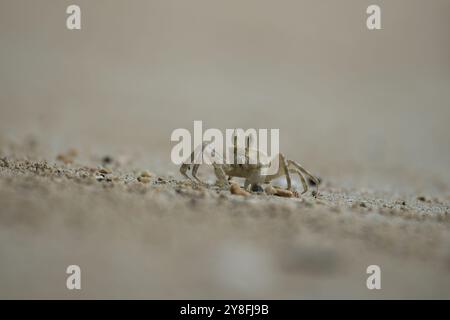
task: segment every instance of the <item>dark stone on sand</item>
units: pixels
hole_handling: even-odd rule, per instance
[[[254,192],[264,192],[263,188],[259,185],[255,184],[251,186],[251,191]]]

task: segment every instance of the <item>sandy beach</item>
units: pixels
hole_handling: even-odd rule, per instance
[[[5,0],[0,5],[0,299],[26,298],[281,299],[339,298],[343,299],[450,298],[450,54],[450,1],[383,1],[383,30],[368,31],[364,23],[368,1],[279,1],[155,1],[78,1],[82,11],[82,30],[65,29],[67,3],[44,0],[37,2]],[[171,134],[177,127],[192,130],[193,120],[202,120],[206,128],[276,128],[280,130],[280,151],[321,178],[318,197],[308,193],[288,198],[261,193],[239,196],[216,186],[212,168],[202,165],[198,175],[210,185],[199,186],[185,179],[171,160]],[[82,269],[81,291],[66,289],[66,267],[75,264]],[[368,265],[378,265],[381,270],[381,290],[369,290],[366,285]],[[294,189],[302,191],[300,181],[294,177]],[[272,185],[287,186],[282,177]]]

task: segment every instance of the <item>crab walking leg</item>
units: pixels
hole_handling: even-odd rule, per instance
[[[271,175],[267,175],[265,179],[265,183],[269,183],[273,180],[285,175],[285,166],[283,165],[284,161],[284,158],[282,157],[283,156],[279,154],[277,155],[279,159],[278,162],[278,169],[276,173]],[[290,175],[288,181],[290,182]]]
[[[215,164],[217,163],[213,163],[214,172],[216,176],[217,180],[216,184],[217,184],[221,186],[225,186],[229,185],[229,182],[227,180],[226,175],[221,165]]]
[[[187,175],[187,171],[190,170],[191,165],[194,161],[194,159],[197,152],[198,154],[198,150],[194,150],[189,157],[180,167],[180,173],[186,178],[191,181],[193,181],[193,179]],[[202,147],[203,149],[203,146]]]
[[[192,178],[188,176],[186,172],[190,169],[190,165],[186,164],[182,164],[180,168],[180,173],[189,180],[193,181],[192,180]]]
[[[287,190],[291,190],[291,178],[289,174],[288,166],[286,162],[285,158],[280,152],[279,157],[279,164],[283,169],[284,173],[286,177],[287,185]]]
[[[202,145],[197,147],[191,154],[187,160],[182,164],[180,168],[180,172],[183,176],[192,181],[195,181],[185,173],[189,170],[190,170],[190,166],[193,165],[192,174],[196,181],[197,181],[202,184],[205,184],[197,177],[197,173],[200,165],[199,163],[195,163],[195,159],[196,160],[202,159],[203,155],[203,151],[206,147],[212,143],[211,141],[207,141],[202,143]]]
[[[302,183],[304,191],[300,194],[303,194],[307,192],[308,188],[307,184],[305,179],[299,170],[294,168],[289,168],[289,172],[293,173],[298,174]]]
[[[318,194],[318,188],[319,182],[317,178],[315,177],[305,169],[299,164],[296,162],[292,160],[288,160],[288,165],[290,164],[295,167],[299,170],[305,175],[307,176],[312,180],[313,180],[316,186],[316,194]]]
[[[187,171],[190,169],[190,165],[186,164],[183,164],[180,168],[180,173],[189,180],[195,183],[197,183],[197,182],[201,184],[203,183],[196,175],[196,174],[198,170],[199,164],[194,165],[193,167],[192,174],[195,179],[195,180],[190,177],[187,175]]]
[[[205,148],[212,142],[203,143],[203,154],[202,155],[204,160],[207,160],[207,163],[209,163],[213,166],[215,175],[218,180],[218,184],[223,185],[228,185],[228,182],[226,178],[226,175],[221,164],[217,164],[215,161],[215,155],[218,154],[221,159],[221,155],[217,153],[215,149],[210,150],[212,149],[207,150],[208,152],[204,152]],[[193,167],[192,174],[195,179],[199,182],[203,184],[208,184],[198,179],[197,174],[200,164],[195,164]]]
[[[207,184],[201,180],[197,177],[197,173],[200,166],[200,164],[195,164],[194,166],[193,164],[192,174],[193,178],[198,182],[201,184]]]

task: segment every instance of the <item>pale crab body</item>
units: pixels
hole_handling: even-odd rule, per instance
[[[234,160],[231,164],[224,161],[217,162],[210,158],[208,162],[212,165],[217,180],[217,184],[221,186],[228,186],[232,177],[245,178],[244,187],[247,190],[249,186],[254,187],[264,184],[269,184],[272,180],[285,176],[288,190],[292,190],[291,174],[298,174],[304,190],[302,194],[308,191],[308,186],[304,176],[306,176],[316,185],[316,195],[318,191],[319,180],[295,161],[286,159],[283,154],[279,153],[271,157],[258,150],[248,148],[240,149],[235,147],[230,148],[229,152],[234,155]],[[182,175],[191,180],[187,173],[192,167],[192,176],[198,183],[205,184],[197,176],[198,170],[201,164],[197,163],[192,164],[186,162],[181,165],[180,170]],[[205,156],[204,150],[211,147],[209,142],[204,142],[200,150],[194,150],[190,158],[192,160],[197,157],[201,156]],[[274,161],[277,163],[276,170],[270,170]],[[209,154],[217,154],[217,150],[211,149]],[[250,160],[250,154],[254,160],[256,156],[257,161],[253,163]],[[215,159],[224,159],[219,154]]]
[[[230,154],[236,154],[235,158],[233,162],[229,164],[216,164],[221,166],[224,171],[228,176],[235,177],[247,178],[250,174],[255,172],[259,172],[261,176],[267,175],[264,172],[271,166],[273,159],[263,152],[255,149],[249,149],[233,148],[233,147],[228,150]],[[250,155],[252,155],[256,161],[253,164],[250,160]]]

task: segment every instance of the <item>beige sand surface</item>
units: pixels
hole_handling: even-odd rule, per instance
[[[215,187],[200,187],[176,178],[154,175],[147,180],[140,179],[141,171],[126,165],[103,170],[101,161],[97,166],[74,163],[66,165],[52,161],[17,159],[7,156],[0,159],[0,214],[1,294],[3,298],[73,298],[333,298],[448,298],[450,294],[450,202],[448,197],[437,197],[363,189],[343,188],[337,183],[325,181],[318,197],[284,198],[262,194],[241,197]],[[72,263],[82,267],[82,290],[78,293],[69,292],[65,287],[65,268]],[[375,292],[366,289],[366,267],[374,263],[382,268],[382,290]]]
[[[119,0],[79,0],[83,19],[80,32],[65,29],[65,9],[72,1],[1,0],[0,5],[0,298],[450,298],[450,125],[450,0],[408,0],[382,1],[383,30],[371,32],[365,28],[365,10],[372,1],[350,0],[299,1]],[[317,200],[308,193],[300,198],[281,198],[255,194],[245,199],[214,187],[196,188],[185,182],[170,159],[172,131],[177,128],[192,129],[194,120],[203,120],[205,128],[280,128],[280,150],[323,179]],[[67,265],[78,264],[82,270],[82,291],[66,290]],[[382,290],[366,289],[367,265],[378,264],[382,271]],[[136,180],[144,169],[153,173],[146,184]],[[212,182],[212,170],[202,167],[199,176]],[[72,148],[77,151],[70,164],[61,161]],[[102,166],[112,171],[102,177],[98,172]],[[105,156],[111,157],[112,163],[102,163]]]

